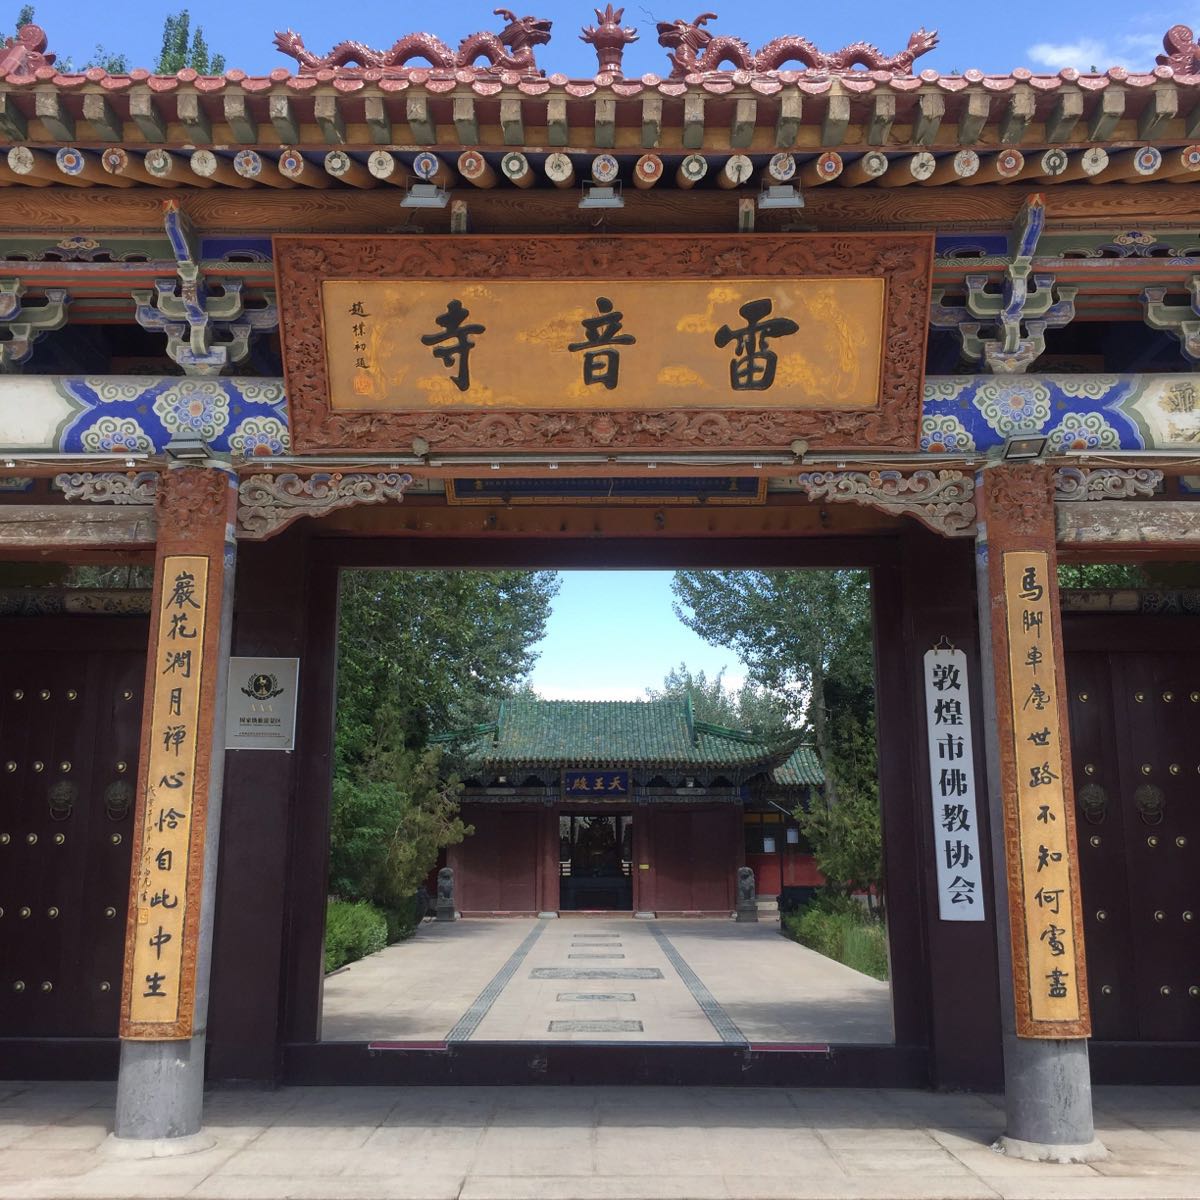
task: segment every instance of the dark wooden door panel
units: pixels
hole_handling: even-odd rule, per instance
[[[1117,654],[1115,708],[1120,726],[1119,742],[1125,763],[1122,806],[1125,825],[1140,1038],[1153,1041],[1200,1040],[1200,896],[1197,848],[1200,843],[1200,654]]]
[[[0,1036],[87,1037],[116,1036],[130,864],[132,817],[145,660],[146,625],[144,621],[82,619],[0,622],[0,688]]]
[[[1089,652],[1067,655],[1076,818],[1093,1036],[1105,1040],[1131,1040],[1137,1038],[1137,1015],[1131,971],[1132,943],[1121,794],[1122,790],[1114,720],[1109,655]]]
[[[1180,617],[1168,627],[1126,622],[1086,623],[1072,652],[1069,634],[1067,660],[1082,888],[1094,1035],[1101,1040],[1200,1041],[1200,655],[1194,623]]]

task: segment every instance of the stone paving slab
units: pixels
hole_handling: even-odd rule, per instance
[[[334,1041],[547,1040],[763,1043],[887,1043],[892,1041],[890,987],[782,937],[774,920],[747,925],[718,919],[635,921],[627,917],[590,917],[555,920],[513,919],[426,923],[414,938],[358,961],[325,981],[322,1038]],[[569,980],[579,992],[633,989],[635,1011],[618,1011],[604,1000],[561,1000]],[[602,1022],[640,1019],[642,1027],[570,1029],[563,1021]]]
[[[214,1091],[206,1098],[206,1131],[214,1144],[193,1154],[138,1161],[108,1138],[115,1094],[114,1085],[32,1084],[0,1088],[0,1200],[476,1200],[1047,1200],[1200,1200],[1200,1088],[1097,1089],[1098,1134],[1111,1150],[1107,1161],[1084,1165],[1033,1164],[1004,1158],[988,1148],[1004,1125],[999,1097],[906,1091],[701,1088],[291,1088],[274,1091]]]

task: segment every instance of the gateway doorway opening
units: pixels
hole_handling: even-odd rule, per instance
[[[633,911],[633,833],[634,817],[632,812],[617,813],[575,813],[561,815],[559,819],[560,854],[559,910],[564,912],[611,911]],[[593,782],[605,776],[593,774]]]
[[[893,1044],[893,1023],[875,744],[870,578],[866,571],[579,571],[362,570],[343,572],[337,729],[321,1040],[385,1045],[580,1040],[748,1045]],[[795,647],[781,646],[775,613],[805,611]]]

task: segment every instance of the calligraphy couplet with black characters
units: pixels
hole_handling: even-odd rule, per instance
[[[140,826],[136,834],[133,863],[134,880],[130,918],[131,945],[127,950],[127,983],[123,1006],[122,1037],[150,1039],[190,1036],[192,991],[188,974],[194,971],[194,958],[186,953],[190,930],[189,914],[197,898],[190,887],[196,795],[196,774],[207,616],[209,560],[204,556],[168,555],[161,560],[162,585],[154,620],[156,655],[152,655],[154,673],[149,707],[148,754],[144,776]]]

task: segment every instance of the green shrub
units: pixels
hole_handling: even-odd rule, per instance
[[[353,903],[330,898],[327,905],[325,944],[325,969],[327,973],[382,949],[388,944],[388,920],[384,913],[366,902]]]
[[[831,902],[821,898],[798,914],[787,916],[783,919],[783,929],[786,935],[821,954],[877,979],[886,980],[888,976],[887,939],[884,925],[856,901],[841,897]]]
[[[389,945],[408,939],[414,934],[425,913],[427,898],[425,892],[421,891],[413,896],[408,903],[394,908],[390,907],[381,909],[387,921],[387,941]]]

